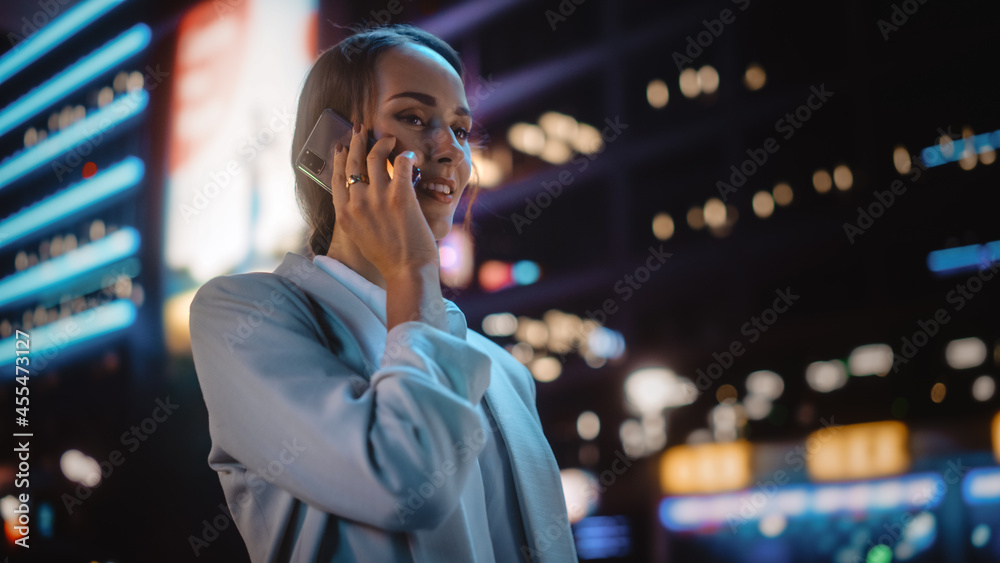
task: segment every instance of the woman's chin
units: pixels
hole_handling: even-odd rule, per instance
[[[428,224],[434,236],[435,240],[439,241],[443,238],[450,232],[452,225],[452,221],[447,217],[439,213],[429,213],[424,209],[424,217]]]
[[[446,236],[447,236],[451,229],[451,222],[438,219],[426,217],[428,224],[436,241],[440,241]]]
[[[431,229],[434,237],[436,241],[440,241],[448,235],[450,231],[451,225],[431,225]]]

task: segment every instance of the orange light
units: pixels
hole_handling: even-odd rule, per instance
[[[14,530],[15,523],[13,519],[9,520],[4,520],[4,528],[5,536],[9,545],[13,547],[15,545],[15,541],[24,537],[18,532]]]
[[[992,428],[992,433],[994,454],[997,461],[1000,462],[1000,412],[998,412],[993,419]]]
[[[831,426],[810,434],[806,442],[806,460],[810,477],[817,481],[846,480],[879,477],[904,473],[910,465],[910,457],[908,447],[908,428],[896,420],[843,426]]]
[[[750,484],[751,476],[750,464],[751,448],[749,442],[741,440],[733,442],[675,446],[667,450],[661,457],[660,470],[661,487],[664,492],[670,494],[710,493],[744,488]]]

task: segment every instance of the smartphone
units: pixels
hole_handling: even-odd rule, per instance
[[[339,142],[346,147],[350,146],[353,127],[351,123],[332,110],[327,107],[320,115],[296,160],[296,167],[308,176],[327,191],[332,193],[331,186],[327,185],[321,178],[323,172],[333,164],[328,162],[326,157],[330,147]],[[414,187],[420,179],[419,168],[414,167],[413,176]],[[386,164],[388,173],[392,177],[392,163],[391,155]],[[368,152],[373,147],[377,139],[370,137],[368,141]]]

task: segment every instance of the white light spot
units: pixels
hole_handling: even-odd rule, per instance
[[[992,398],[995,392],[995,381],[990,375],[982,375],[973,382],[972,391],[973,397],[977,400],[983,402],[987,401]]]
[[[585,440],[592,440],[597,437],[600,431],[600,420],[597,414],[590,410],[582,412],[578,417],[577,422],[577,431],[581,438]]]
[[[985,344],[981,339],[974,337],[951,340],[947,345],[945,353],[947,362],[949,366],[955,369],[965,369],[981,365],[985,361],[987,354],[987,348]]]
[[[847,376],[846,371],[842,363],[835,361],[819,361],[811,363],[807,366],[806,373],[806,380],[809,386],[813,389],[820,392],[830,392],[843,386],[847,381]]]
[[[787,520],[782,514],[771,514],[762,519],[759,524],[759,529],[762,535],[766,537],[773,538],[779,536],[785,529],[787,525]]]

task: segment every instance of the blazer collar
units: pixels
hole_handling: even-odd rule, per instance
[[[319,265],[299,254],[288,252],[274,272],[292,281],[329,311],[336,312],[333,319],[345,327],[348,333],[361,349],[366,379],[379,368],[387,336],[385,302],[385,290],[377,286],[346,267],[337,269],[338,275],[346,277],[351,287],[346,286],[330,273],[327,265]],[[443,298],[450,334],[465,341],[467,333],[467,322],[464,314],[455,303]],[[359,296],[358,292],[367,292],[366,296]]]

